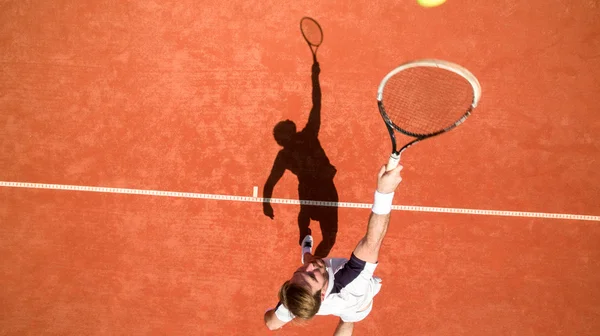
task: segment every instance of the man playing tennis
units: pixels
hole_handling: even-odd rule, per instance
[[[265,323],[270,330],[277,330],[293,319],[309,320],[315,315],[334,315],[341,318],[333,336],[352,335],[354,323],[363,320],[371,311],[374,297],[381,289],[381,280],[373,274],[378,264],[379,251],[388,226],[394,193],[401,180],[400,173],[402,165],[387,172],[384,165],[379,172],[374,201],[365,236],[358,243],[349,260],[342,258],[315,258],[307,249],[303,248],[304,264],[294,272],[290,279],[284,283],[279,292],[279,302],[275,308],[267,311],[264,316]],[[310,245],[313,239],[304,239]]]

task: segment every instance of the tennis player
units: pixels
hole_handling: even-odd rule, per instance
[[[279,301],[275,308],[266,311],[264,317],[266,325],[270,330],[276,330],[294,319],[309,320],[316,315],[334,315],[341,318],[333,336],[352,335],[354,323],[363,320],[371,312],[374,298],[381,289],[381,279],[373,275],[378,263],[379,252],[388,227],[394,193],[401,180],[400,173],[402,165],[388,172],[383,165],[378,174],[377,187],[374,197],[374,202],[368,223],[366,233],[360,240],[349,259],[341,258],[315,258],[312,254],[312,237],[308,236],[304,239],[302,253],[304,264],[293,273],[290,279],[283,284],[279,291]]]

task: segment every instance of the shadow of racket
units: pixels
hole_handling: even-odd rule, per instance
[[[316,57],[317,51],[323,40],[323,32],[320,25],[317,22],[317,21],[309,17],[303,17],[300,22],[300,29],[305,40],[309,46],[310,49],[313,56],[313,60],[315,63],[317,62]]]

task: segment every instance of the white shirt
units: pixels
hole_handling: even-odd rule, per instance
[[[377,264],[365,262],[357,258],[353,254],[350,260],[343,258],[327,258],[323,259],[328,269],[329,277],[329,281],[324,300],[322,302],[317,315],[323,315],[348,316],[356,313],[367,307],[374,297],[379,291],[381,286],[380,279],[372,276]],[[279,303],[274,313],[280,321],[287,323],[295,317],[283,304]]]

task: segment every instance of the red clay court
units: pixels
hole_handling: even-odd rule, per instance
[[[461,64],[478,77],[483,89],[482,100],[472,116],[455,131],[419,144],[403,153],[403,177],[377,271],[384,284],[369,317],[355,326],[355,335],[578,335],[600,335],[600,61],[600,4],[597,0],[493,1],[450,0],[438,8],[422,8],[413,1],[338,2],[318,1],[0,1],[0,335],[332,335],[337,317],[316,317],[308,326],[290,325],[270,333],[263,324],[263,312],[277,303],[277,290],[299,264],[297,215],[300,207],[297,178],[288,171],[274,188],[274,220],[262,214],[262,190],[280,148],[273,139],[273,126],[287,118],[304,127],[311,107],[311,54],[298,29],[302,16],[314,17],[323,27],[324,41],[318,52],[323,102],[319,142],[337,171],[334,181],[339,196],[337,240],[329,256],[347,257],[365,231],[378,170],[390,154],[389,138],[376,106],[376,89],[383,76],[401,63],[420,58],[438,58]],[[317,244],[321,239],[319,226],[312,226]]]

